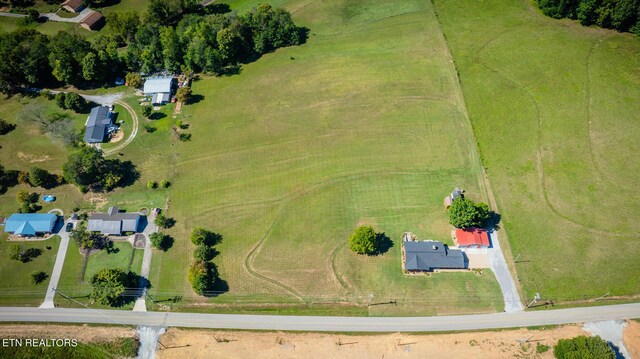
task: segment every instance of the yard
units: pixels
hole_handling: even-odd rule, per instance
[[[640,133],[640,72],[640,40],[632,35],[594,28],[586,28],[567,20],[554,20],[541,15],[529,1],[461,1],[435,0],[435,8],[460,73],[463,90],[482,158],[492,184],[514,256],[519,256],[517,270],[527,296],[531,298],[538,291],[543,299],[566,301],[598,298],[606,293],[610,296],[638,295],[640,286],[640,243],[636,239],[637,220],[640,216],[638,187],[640,183],[640,142],[636,141]]]
[[[127,242],[113,242],[113,249],[107,250],[105,249],[90,255],[87,262],[84,276],[82,276],[82,269],[84,258],[80,253],[78,247],[75,242],[71,241],[65,258],[65,262],[59,283],[58,290],[65,295],[74,299],[74,301],[65,298],[59,295],[55,297],[56,304],[63,306],[76,307],[80,305],[77,302],[88,305],[90,301],[88,297],[91,291],[91,286],[90,281],[94,274],[100,270],[106,268],[120,268],[126,271],[131,270],[134,272],[139,273],[142,263],[143,251],[135,249]],[[131,309],[133,304],[124,308]]]
[[[370,315],[406,315],[502,311],[502,301],[498,285],[490,270],[479,276],[472,273],[446,273],[425,277],[408,277],[401,274],[399,241],[403,231],[411,230],[422,238],[438,239],[451,244],[446,214],[441,199],[455,186],[463,186],[474,199],[487,201],[476,148],[449,53],[429,3],[417,0],[384,2],[360,1],[307,2],[293,1],[285,3],[297,23],[310,29],[308,42],[301,46],[281,49],[243,67],[241,75],[216,78],[204,77],[192,85],[194,93],[203,97],[198,103],[183,108],[183,118],[191,124],[192,141],[157,148],[164,164],[175,167],[167,213],[177,219],[176,227],[168,231],[177,240],[166,254],[154,255],[151,272],[152,294],[159,300],[182,295],[182,306],[202,309],[201,304],[210,303],[210,310],[242,310],[242,306],[269,308],[284,306],[312,307],[333,304],[336,314],[343,307],[371,304]],[[216,288],[220,295],[207,300],[194,295],[186,279],[193,248],[188,235],[196,225],[208,228],[224,236],[215,259],[222,279]],[[386,254],[376,257],[356,256],[345,247],[348,236],[358,224],[371,224],[395,243]],[[144,135],[127,149],[127,156],[153,136],[166,136],[165,132]],[[259,2],[234,2],[231,6],[244,11]],[[159,167],[148,161],[147,174]]]
[[[43,282],[39,284],[35,285],[31,283],[31,273],[35,271],[44,271],[50,277],[53,267],[60,240],[57,236],[45,241],[14,241],[10,242],[6,240],[7,236],[3,231],[0,236],[0,279],[0,305],[7,306],[37,306],[41,304],[44,299],[49,281],[49,277]],[[38,248],[42,250],[42,254],[36,258],[29,262],[25,263],[9,259],[9,248],[16,244],[22,244],[27,248]],[[1,226],[0,230],[5,230]]]

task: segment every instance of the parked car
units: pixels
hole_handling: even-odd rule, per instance
[[[73,223],[70,222],[66,224],[65,230],[66,232],[70,232],[73,228]]]

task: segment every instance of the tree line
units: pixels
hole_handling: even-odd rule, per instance
[[[595,25],[605,28],[614,29],[621,32],[632,32],[640,37],[640,1],[636,0],[536,0],[537,5],[545,15],[555,18],[568,18],[577,20],[584,26]]]
[[[112,34],[100,36],[91,43],[79,35],[61,31],[52,37],[31,29],[20,29],[0,35],[0,91],[8,94],[17,92],[26,87],[43,87],[61,85],[87,86],[104,84],[125,72],[153,73],[163,71],[174,72],[203,72],[217,75],[237,72],[239,64],[253,61],[263,54],[281,47],[300,44],[306,37],[306,30],[296,26],[287,11],[263,4],[242,15],[232,12],[222,4],[203,8],[192,0],[152,0],[145,15],[141,16],[136,12],[113,13],[107,16],[107,22]],[[120,55],[118,48],[126,47],[127,51]],[[226,12],[209,14],[216,11]]]

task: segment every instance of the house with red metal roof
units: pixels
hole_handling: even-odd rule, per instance
[[[455,229],[452,233],[452,237],[454,242],[457,247],[462,248],[484,248],[489,247],[490,243],[488,233],[486,230],[477,228],[467,228],[465,229]]]

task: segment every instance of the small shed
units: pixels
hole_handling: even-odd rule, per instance
[[[73,13],[77,13],[82,11],[85,7],[84,1],[82,0],[67,0],[62,3],[62,7],[66,10]]]
[[[105,22],[103,15],[97,11],[93,11],[88,15],[80,22],[80,26],[89,31],[99,30],[104,24]]]
[[[457,229],[452,232],[452,238],[457,247],[462,248],[486,248],[490,246],[489,238],[487,230],[476,228],[467,228],[465,229]]]

